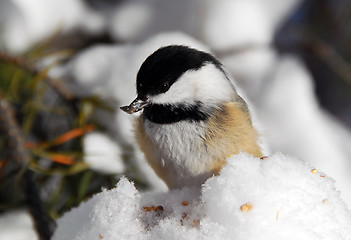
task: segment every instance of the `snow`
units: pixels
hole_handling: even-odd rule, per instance
[[[228,71],[233,75],[236,82],[241,88],[243,88],[248,98],[254,101],[262,94],[263,84],[265,84],[266,77],[270,74],[276,63],[278,57],[276,52],[270,47],[263,46],[265,47],[255,47],[249,50],[234,54],[230,54],[221,58],[221,61]]]
[[[57,31],[61,30],[64,32],[79,28],[86,32],[97,33],[101,32],[103,30],[105,23],[103,17],[98,15],[91,10],[82,0],[52,0],[48,1],[44,0],[12,0],[8,1],[1,1],[0,6],[7,15],[2,20],[3,29],[2,36],[6,48],[12,52],[16,53],[20,53],[26,50],[34,44],[44,40]]]
[[[140,193],[127,178],[122,178],[114,189],[104,190],[76,208],[67,213],[57,221],[58,226],[52,240],[67,239],[200,239],[270,239],[295,239],[304,240],[323,239],[334,240],[351,239],[351,213],[341,199],[340,194],[335,188],[335,181],[323,173],[318,171],[301,160],[280,153],[276,153],[264,159],[255,158],[245,153],[229,157],[219,176],[214,176],[208,179],[200,189],[183,188],[166,192],[156,192]]]
[[[264,0],[266,1],[254,0],[257,2],[264,2],[263,6],[264,10],[267,14],[266,15],[269,20],[268,20],[271,24],[274,29],[278,29],[285,19],[292,11],[298,7],[298,5],[302,3],[302,1],[300,0],[288,0],[284,1],[278,0]]]
[[[112,36],[116,39],[136,43],[140,42],[157,34],[162,32],[177,31],[181,31],[195,36],[197,31],[202,28],[200,19],[201,19],[202,8],[205,7],[203,1],[195,0],[180,0],[176,1],[170,0],[130,0],[124,2],[115,9],[113,11],[112,17],[109,22],[109,30]]]
[[[37,235],[33,228],[33,222],[28,212],[22,209],[14,210],[4,213],[0,214],[0,240],[20,240],[37,239]]]
[[[125,168],[122,157],[122,151],[118,145],[109,137],[102,133],[97,132],[93,132],[84,136],[83,150],[84,152],[84,161],[89,164],[91,169],[101,172],[109,174],[118,174],[124,172]]]
[[[181,31],[199,39],[215,50],[220,51],[233,48],[238,48],[249,45],[263,45],[270,44],[272,39],[273,33],[282,21],[301,1],[299,0],[280,1],[274,0],[220,0],[214,1],[184,0],[180,1],[164,0],[132,0],[124,2],[115,9],[113,15],[109,20],[108,27],[114,39],[132,42],[139,42],[148,38],[158,33],[166,31]]]
[[[53,0],[49,1],[41,0],[10,0],[0,2],[0,18],[3,28],[1,43],[10,51],[16,53],[24,52],[34,44],[44,40],[57,31],[61,29],[63,34],[77,30],[81,31],[89,35],[97,35],[105,32],[111,36],[117,41],[139,43],[159,33],[167,31],[181,31],[201,40],[215,50],[222,50],[244,46],[248,44],[270,44],[274,31],[288,14],[294,9],[301,0],[289,0],[285,1],[273,0],[219,0],[215,1],[185,0],[174,1],[170,0],[137,0],[121,1],[117,3],[108,5],[99,9],[92,9],[84,0]]]
[[[269,135],[272,149],[282,151],[304,159],[309,159],[310,163],[333,177],[337,182],[337,187],[342,191],[342,195],[349,204],[351,203],[351,193],[349,189],[351,178],[349,171],[351,167],[350,157],[351,151],[345,149],[351,144],[351,135],[349,130],[343,127],[338,123],[319,107],[317,100],[314,94],[314,87],[312,83],[312,78],[300,60],[294,57],[287,56],[280,59],[275,72],[270,80],[269,86],[263,95],[257,108],[260,112],[259,115],[263,122]]]
[[[218,1],[208,1],[206,18],[204,18],[203,41],[216,50],[222,50],[230,49],[233,47],[243,47],[252,45],[269,44],[273,35],[273,30],[265,12],[262,8],[264,4],[257,1],[248,0],[244,1],[221,0],[219,5]]]
[[[137,2],[129,1],[121,5],[114,13],[112,17],[111,31],[115,37],[115,38],[120,39],[124,41],[127,41],[139,35],[140,36],[146,30],[145,27],[147,25],[152,21],[153,10],[149,4],[141,1],[139,5]],[[139,16],[137,17],[130,17],[132,16]],[[125,23],[128,22],[128,24]]]

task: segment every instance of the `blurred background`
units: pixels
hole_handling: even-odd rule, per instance
[[[133,118],[120,111],[118,107],[130,103],[135,97],[135,76],[143,60],[159,47],[171,44],[182,44],[213,53],[222,62],[241,93],[251,105],[264,139],[263,143],[267,156],[272,152],[282,152],[296,157],[336,180],[336,186],[349,209],[351,205],[351,35],[351,2],[346,0],[177,0],[1,0],[0,8],[0,239],[49,239],[55,228],[55,220],[67,211],[101,190],[113,188],[123,174],[133,181],[138,189],[165,191],[166,187],[156,176],[144,160],[135,143],[133,136]]]

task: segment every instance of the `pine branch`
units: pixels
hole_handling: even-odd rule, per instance
[[[26,199],[26,203],[33,218],[36,230],[37,230],[40,240],[45,240],[50,239],[54,225],[47,214],[44,210],[43,205],[39,196],[39,192],[36,185],[32,172],[26,168],[30,162],[31,156],[28,150],[25,148],[23,135],[17,123],[12,107],[8,101],[0,94],[0,119],[1,123],[0,128],[7,135],[8,144],[14,159],[16,160],[16,164],[18,169],[25,169],[24,175],[21,180],[21,185]]]
[[[31,64],[25,59],[21,57],[15,57],[0,51],[0,62],[5,62],[16,66],[20,68],[29,72],[34,75],[38,75],[42,72],[39,70]],[[45,82],[55,90],[60,96],[66,100],[72,100],[76,97],[60,82],[57,81],[47,76],[45,78]]]

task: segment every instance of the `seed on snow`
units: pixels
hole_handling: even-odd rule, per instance
[[[240,207],[240,209],[241,211],[246,212],[250,211],[253,207],[252,204],[248,203],[245,204]]]

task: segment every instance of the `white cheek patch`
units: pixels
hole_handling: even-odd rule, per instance
[[[190,70],[184,73],[170,88],[166,93],[161,94],[154,96],[149,97],[149,99],[152,103],[163,104],[183,103],[187,103],[191,104],[195,101],[201,101],[207,103],[213,103],[225,101],[232,101],[235,99],[236,95],[235,89],[231,83],[226,77],[217,67],[212,64],[208,64],[197,70]]]

